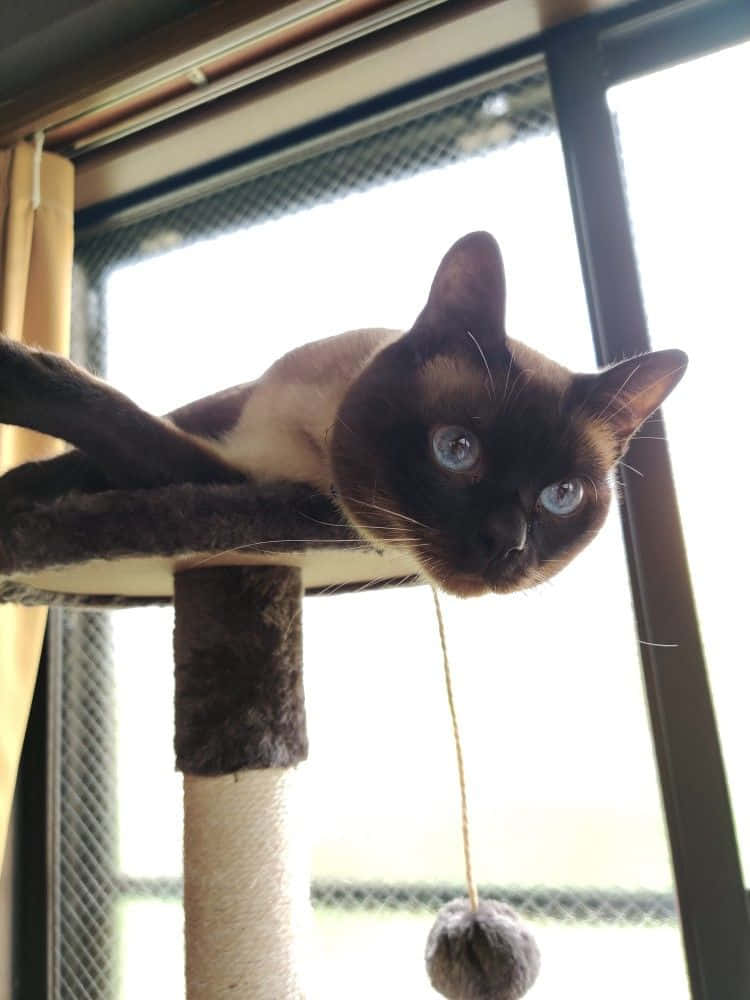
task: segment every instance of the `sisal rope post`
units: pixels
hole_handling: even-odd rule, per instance
[[[301,666],[301,585],[299,571],[288,567],[213,567],[185,572],[175,577],[176,766],[184,773],[184,891],[187,1000],[234,1000],[243,996],[256,1000],[299,1000],[306,995],[303,982],[309,919],[309,877],[305,846],[300,841],[298,763],[306,757],[307,748]]]

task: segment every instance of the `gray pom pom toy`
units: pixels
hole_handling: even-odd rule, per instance
[[[467,798],[462,751],[442,615],[437,590],[432,589],[442,650],[446,691],[453,729],[457,761],[461,800],[462,828],[468,899],[455,899],[443,906],[438,913],[426,943],[425,958],[428,974],[434,989],[450,1000],[520,1000],[536,981],[540,965],[540,953],[534,938],[511,907],[500,901],[479,899],[472,873]]]
[[[443,906],[439,912],[428,938],[425,955],[428,974],[433,987],[449,1000],[519,1000],[532,986],[538,974],[540,962],[540,954],[534,938],[522,924],[513,909],[506,904],[495,900],[480,900],[475,911],[467,899],[456,899]]]

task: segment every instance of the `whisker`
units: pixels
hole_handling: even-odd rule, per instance
[[[340,423],[352,436],[356,436],[353,430],[349,426],[342,418],[337,415],[334,422]]]
[[[397,512],[376,504],[361,500],[357,500],[352,498],[347,498],[347,502],[354,503],[380,511],[389,515],[397,517],[409,522],[425,528],[430,531],[434,531],[435,529],[424,523],[406,515]]]
[[[533,375],[533,371],[529,369],[520,369],[520,370],[513,383],[506,403],[506,411],[507,413],[516,402],[520,399],[524,388],[528,387],[528,382]],[[519,385],[522,376],[526,376],[527,380],[525,385]],[[518,392],[514,400],[513,397],[516,386],[519,386]]]
[[[407,525],[400,525],[392,526],[394,525],[367,524],[366,527],[371,530],[395,533],[408,530]]]
[[[581,476],[590,483],[594,492],[595,500],[598,503],[599,498],[598,491],[596,484],[592,478],[586,475]]]
[[[273,539],[249,543],[212,553],[197,561],[193,566],[198,567],[214,560],[233,554],[238,554],[255,548],[261,552],[267,547],[278,544],[304,543],[323,543],[323,548],[327,540],[319,538],[290,538],[286,539]],[[347,540],[347,548],[364,550],[372,547],[367,542],[354,540]]]
[[[514,390],[520,378],[523,373],[524,369],[519,369],[512,383],[509,391],[504,398],[506,410],[510,409],[510,406]]]
[[[623,410],[629,406],[637,399],[645,393],[650,392],[656,385],[665,380],[670,378],[678,372],[683,370],[685,366],[680,366],[668,372],[648,385],[637,393],[630,397],[628,401],[620,407],[614,413],[610,415],[610,419],[618,415]],[[635,371],[639,370],[636,367]]]
[[[384,525],[372,525],[368,524],[367,527],[374,530],[388,531],[389,532],[396,533],[408,530],[408,526],[404,525],[405,526],[396,525],[398,526]]]
[[[627,376],[615,394],[611,397],[609,399],[604,407],[594,418],[596,420],[604,419],[606,413],[623,391],[628,383],[640,369],[641,365],[637,365]]]
[[[336,584],[331,584],[319,590],[317,590],[315,596],[328,596],[336,594],[339,591],[347,584],[344,583],[340,583]]]
[[[625,462],[621,459],[619,463],[621,465],[643,478],[645,478],[645,474],[641,471]]]
[[[510,353],[510,357],[506,375],[506,377],[503,394],[503,402],[505,401],[507,394],[509,381],[512,368],[515,362],[515,357],[513,352],[511,349]]]
[[[373,580],[367,581],[353,591],[353,593],[360,593],[378,585],[382,584],[392,579],[389,577],[382,577]],[[414,574],[408,574],[393,580],[393,585],[398,586],[403,584],[407,581],[411,579]]]
[[[465,331],[476,347],[483,362],[488,375],[490,385],[489,390],[490,398],[494,398],[495,389],[494,380],[485,355],[479,343],[470,330]]]
[[[326,526],[342,528],[347,526],[346,522],[335,522],[323,521],[313,517],[300,510],[298,515],[307,520],[322,526]]]
[[[301,617],[302,613],[302,605],[300,602],[295,612],[290,619],[283,637],[282,644],[287,640],[292,629]]]

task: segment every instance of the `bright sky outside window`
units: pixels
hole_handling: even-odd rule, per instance
[[[507,261],[510,333],[577,369],[592,369],[594,362],[558,140],[549,135],[201,243],[116,270],[107,285],[108,378],[147,408],[160,411],[259,373],[281,353],[304,341],[364,325],[407,326],[418,313],[439,257],[456,237],[474,228],[490,228],[501,241]],[[637,651],[619,529],[614,517],[601,538],[566,574],[535,593],[447,604],[448,627],[466,733],[477,870],[481,881],[502,885],[670,891],[670,875],[639,677]],[[455,773],[429,592],[420,590],[308,599],[305,610],[306,669],[312,750],[309,768],[315,877],[322,880],[428,884],[460,881],[462,861],[457,829]],[[179,778],[171,774],[171,679],[150,669],[153,661],[169,663],[169,612],[119,613],[113,620],[119,714],[120,862],[128,876],[179,875]],[[376,948],[389,957],[363,988],[366,996],[430,996],[421,959],[428,914],[379,915],[322,909],[318,920],[320,973],[327,997],[348,996],[364,955]],[[674,928],[575,927],[551,924],[539,929],[545,969],[533,996],[542,1000],[575,981],[580,997],[599,997],[603,972],[590,958],[593,950],[608,967],[637,952],[670,997],[685,996],[679,942]],[[179,907],[139,902],[124,906],[123,997],[135,996],[160,936],[149,921],[173,926],[172,939],[179,940]],[[625,975],[611,996],[631,997],[636,986]],[[357,708],[367,698],[369,731]],[[581,985],[581,968],[589,964],[591,982]],[[143,683],[149,684],[150,705],[143,704]],[[162,767],[145,766],[158,753]]]
[[[750,538],[743,528],[743,498],[750,494],[750,473],[746,459],[747,387],[750,364],[750,305],[748,301],[748,246],[750,239],[750,135],[747,128],[747,97],[750,92],[750,42],[612,89],[609,102],[616,116],[651,337],[655,348],[679,346],[690,355],[690,367],[680,391],[665,404],[668,432],[695,591],[745,871],[750,863],[750,790],[746,777],[750,746],[744,708],[750,701],[750,677],[747,648],[746,569],[750,556]]]
[[[642,898],[671,901],[671,877],[640,677],[638,650],[619,526],[614,514],[598,540],[562,574],[537,592],[444,604],[466,746],[477,877],[481,883],[541,894],[571,890],[557,910],[548,906],[536,928],[544,966],[532,1000],[600,999],[633,1000],[648,976],[649,996],[686,1000],[688,993],[677,926],[640,907]],[[414,175],[322,201],[255,224],[235,222],[232,191],[223,193],[227,232],[187,243],[172,221],[107,273],[104,303],[109,379],[147,408],[159,413],[227,385],[252,379],[285,351],[304,341],[365,325],[406,326],[421,308],[436,264],[453,239],[474,228],[491,229],[504,247],[508,279],[509,333],[575,369],[595,367],[558,137],[545,131],[479,156],[484,140],[457,112],[455,154]],[[686,348],[691,357],[690,372],[665,409],[681,507],[742,845],[747,851],[750,805],[744,774],[748,751],[744,708],[748,700],[742,571],[750,552],[741,526],[741,503],[750,486],[742,459],[748,320],[745,249],[750,228],[750,148],[744,127],[750,47],[746,45],[614,88],[609,97],[617,120],[653,346]],[[429,592],[422,588],[305,601],[305,667],[312,751],[308,771],[314,879],[322,886],[440,886],[460,883],[462,870],[455,769]],[[113,979],[119,1000],[181,995],[180,778],[174,774],[172,745],[171,612],[149,609],[112,615],[116,726],[116,914]],[[431,997],[420,958],[432,916],[420,907],[347,909],[329,902],[316,912],[319,996],[362,999]],[[631,894],[636,920],[628,925],[585,917],[588,894]],[[502,92],[485,102],[501,133],[510,103]],[[88,1000],[86,980],[70,980],[61,996]],[[425,163],[425,134],[399,154]],[[123,232],[112,236],[112,260],[122,259]],[[141,890],[166,885],[162,899]],[[534,93],[547,89],[537,72]]]

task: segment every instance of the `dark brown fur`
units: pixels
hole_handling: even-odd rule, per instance
[[[0,419],[59,436],[82,449],[46,463],[24,466],[0,479],[0,510],[72,490],[96,491],[113,487],[157,487],[171,484],[293,481],[332,495],[357,533],[380,547],[396,546],[409,552],[414,568],[449,591],[462,595],[510,591],[540,583],[564,567],[601,528],[610,502],[609,476],[635,431],[680,380],[688,360],[681,351],[661,351],[626,361],[598,374],[578,375],[505,336],[505,282],[499,248],[488,233],[473,233],[458,241],[446,254],[435,277],[426,306],[408,333],[367,329],[301,347],[278,361],[258,382],[230,389],[161,418],[150,416],[117,391],[62,358],[22,348],[0,338]],[[481,458],[469,473],[448,472],[433,459],[430,438],[436,427],[455,424],[477,435]],[[551,515],[539,501],[545,486],[580,479],[584,496],[581,506],[566,516]]]
[[[253,389],[253,383],[245,383],[222,391],[200,400],[195,401],[170,412],[167,416],[179,428],[190,433],[216,439],[220,438],[236,424],[245,405]]]
[[[386,541],[396,533],[407,535],[428,575],[447,591],[466,596],[492,591],[508,592],[539,583],[560,570],[591,540],[604,522],[611,498],[608,475],[625,450],[633,432],[679,380],[687,360],[680,351],[659,352],[622,364],[599,375],[577,375],[504,335],[505,295],[502,265],[494,239],[483,233],[461,239],[445,258],[435,279],[427,306],[409,333],[383,350],[352,387],[341,406],[333,440],[333,456],[338,488],[346,512],[369,536]],[[429,436],[435,426],[455,424],[475,432],[482,446],[480,463],[467,475],[439,468],[430,453]],[[539,504],[539,494],[546,485],[575,478],[583,480],[584,503],[569,517],[553,516]]]

